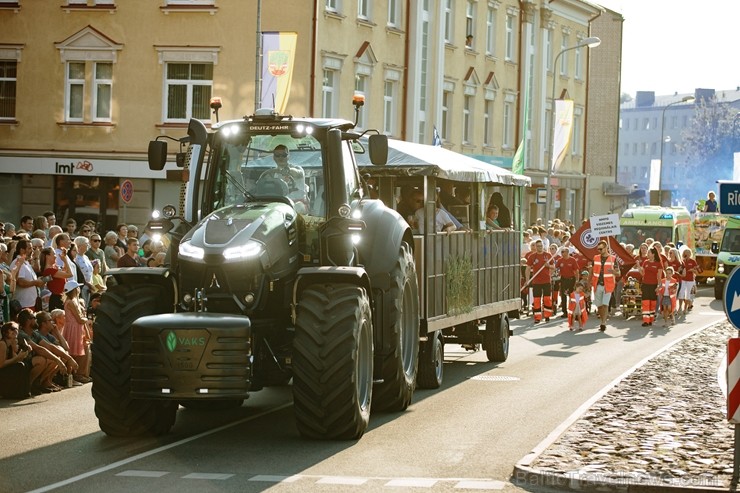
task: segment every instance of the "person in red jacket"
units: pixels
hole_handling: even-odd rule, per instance
[[[588,319],[588,313],[586,301],[585,287],[583,283],[579,282],[575,284],[575,289],[569,295],[569,301],[567,309],[568,325],[569,330],[573,331],[573,324],[575,320],[579,325],[578,331],[582,331]]]
[[[562,314],[561,318],[567,318],[567,313],[568,298],[573,291],[580,272],[579,266],[577,261],[574,257],[570,255],[570,251],[568,247],[561,247],[561,257],[557,258],[554,266],[559,270],[561,279],[560,284]]]
[[[642,276],[642,284],[641,288],[642,296],[642,305],[643,327],[651,326],[655,320],[657,299],[656,289],[662,278],[663,274],[663,265],[658,250],[651,246],[648,252],[648,259],[643,261],[640,265],[640,272]]]
[[[620,269],[616,264],[616,260],[615,256],[610,254],[607,242],[601,239],[597,245],[598,254],[594,258],[590,273],[591,280],[594,293],[594,303],[597,308],[600,321],[600,326],[599,330],[603,332],[606,330],[606,321],[608,313],[608,309],[611,296],[615,289],[617,280],[620,276]]]
[[[535,245],[535,251],[530,253],[527,261],[526,278],[527,283],[531,278],[534,298],[533,305],[534,319],[534,323],[538,325],[544,316],[546,323],[552,315],[551,280],[551,272],[555,269],[550,253],[545,251],[542,240],[536,240]]]

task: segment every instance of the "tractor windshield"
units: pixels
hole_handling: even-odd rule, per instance
[[[250,200],[267,200],[271,197],[288,197],[293,201],[296,211],[301,214],[324,217],[325,207],[323,194],[324,182],[321,147],[320,142],[310,135],[295,139],[289,135],[255,135],[237,142],[223,141],[218,152],[218,161],[213,178],[214,188],[212,210],[227,206],[242,204]]]

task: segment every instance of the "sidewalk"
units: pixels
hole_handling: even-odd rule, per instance
[[[718,372],[725,358],[727,338],[737,337],[737,331],[727,322],[700,329],[681,339],[588,402],[516,465],[512,479],[519,486],[544,486],[567,490],[630,491],[729,491],[732,476],[734,456],[734,426],[726,421],[726,400],[718,382],[718,374],[724,380],[724,367]]]

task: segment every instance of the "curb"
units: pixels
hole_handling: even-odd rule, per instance
[[[578,408],[557,427],[528,454],[518,461],[514,468],[511,478],[512,483],[519,486],[543,486],[562,490],[579,491],[598,490],[596,491],[645,492],[696,493],[701,491],[714,492],[724,492],[732,490],[723,487],[695,486],[701,484],[699,481],[690,481],[671,477],[664,480],[659,477],[647,477],[637,474],[624,473],[623,477],[615,478],[607,478],[599,471],[587,471],[562,474],[542,470],[532,467],[533,463],[552,445],[600,399],[623,380],[651,360],[684,340],[708,328],[726,322],[718,321],[700,327],[686,334],[648,356],[608,384]]]

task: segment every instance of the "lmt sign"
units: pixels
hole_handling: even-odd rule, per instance
[[[740,214],[740,182],[731,182],[719,181],[719,194],[718,201],[719,211],[724,214]]]

